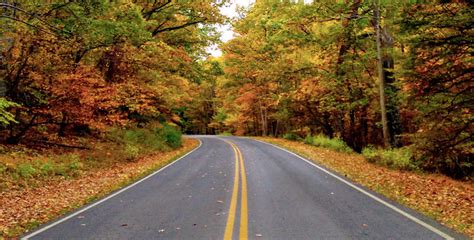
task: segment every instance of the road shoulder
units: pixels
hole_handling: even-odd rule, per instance
[[[291,151],[317,164],[337,173],[342,176],[351,180],[358,184],[378,193],[387,198],[411,209],[414,209],[438,221],[447,226],[472,237],[474,236],[473,218],[471,210],[473,208],[474,190],[472,183],[457,181],[444,176],[433,174],[425,174],[389,169],[369,163],[360,155],[356,154],[339,153],[331,150],[307,145],[303,143],[299,142],[273,138],[265,138],[259,137],[254,139],[270,143]]]
[[[1,224],[0,236],[9,237],[14,237],[33,229],[41,225],[55,219],[60,216],[73,210],[93,204],[124,189],[142,179],[169,165],[182,156],[197,148],[199,144],[199,140],[186,138],[183,142],[183,147],[167,152],[162,152],[143,157],[136,161],[124,162],[117,164],[108,168],[88,172],[76,178],[57,180],[36,188],[27,188],[4,192],[0,193],[0,205],[2,206],[0,220],[5,222]]]

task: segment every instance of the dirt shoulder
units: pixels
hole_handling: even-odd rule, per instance
[[[457,181],[442,175],[421,173],[390,169],[367,162],[362,155],[353,153],[342,153],[327,149],[308,145],[301,142],[293,141],[282,139],[257,137],[256,139],[262,140],[279,146],[287,149],[299,154],[319,164],[335,171],[351,179],[356,182],[406,206],[419,211],[456,230],[474,238],[474,184],[471,182]]]
[[[61,177],[47,178],[35,186],[26,186],[18,188],[3,189],[0,193],[0,240],[2,237],[15,237],[37,226],[85,204],[95,199],[99,198],[144,176],[164,166],[197,147],[198,141],[194,139],[186,139],[185,137],[181,148],[165,152],[160,152],[142,157],[133,161],[129,161],[115,162],[109,166],[83,171],[78,176],[66,178]]]

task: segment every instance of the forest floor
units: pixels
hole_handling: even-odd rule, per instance
[[[44,160],[45,156],[51,157],[51,151],[40,153],[36,151],[16,153],[0,154],[0,207],[0,239],[19,236],[19,235],[63,214],[110,193],[164,166],[198,146],[198,140],[185,138],[180,148],[164,152],[157,152],[143,156],[131,161],[113,155],[113,147],[98,142],[93,149],[83,150],[74,150],[74,154],[68,153],[55,153],[56,160],[52,162]],[[33,156],[23,161],[30,161],[21,165],[11,166],[14,159],[23,156]],[[88,157],[83,157],[85,151]]]
[[[256,137],[255,139],[262,140],[290,150],[314,162],[341,174],[366,187],[406,206],[419,211],[435,219],[445,225],[474,238],[474,183],[469,181],[458,181],[442,175],[417,172],[404,171],[392,169],[367,162],[362,155],[354,153],[343,153],[328,149],[307,145],[302,142],[266,137]]]

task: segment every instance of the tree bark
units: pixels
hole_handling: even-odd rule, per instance
[[[385,80],[382,59],[381,45],[380,22],[380,12],[378,4],[374,4],[374,13],[376,33],[377,56],[378,64],[379,86],[380,104],[381,116],[382,120],[383,136],[383,143],[385,147],[390,147],[390,138],[388,128],[387,116],[385,98],[386,98],[385,93]]]

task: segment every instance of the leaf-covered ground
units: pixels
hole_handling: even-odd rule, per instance
[[[308,145],[300,142],[273,138],[263,138],[259,137],[258,139],[283,147],[299,154],[313,161],[337,172],[389,198],[432,217],[447,226],[453,228],[474,238],[474,182],[469,182],[457,181],[442,175],[410,172],[390,169],[367,162],[363,156],[358,154],[354,154],[342,153],[327,149]]]
[[[81,173],[78,177],[64,178],[49,178],[40,183],[23,187],[17,187],[9,189],[3,189],[0,193],[0,240],[2,237],[13,237],[61,215],[92,200],[105,195],[116,189],[129,183],[163,166],[197,146],[198,142],[192,139],[183,139],[183,147],[167,152],[162,152],[147,156],[134,161],[117,162],[109,166],[96,169],[91,169]]]

